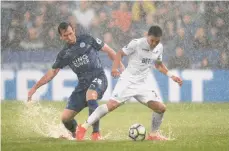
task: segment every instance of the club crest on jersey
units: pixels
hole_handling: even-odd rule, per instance
[[[85,47],[87,45],[83,42],[81,42],[80,45],[81,48]]]

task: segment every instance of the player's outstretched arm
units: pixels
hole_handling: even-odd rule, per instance
[[[36,84],[32,87],[28,93],[28,100],[26,101],[31,101],[32,97],[32,96],[36,91],[38,88],[47,83],[51,80],[56,76],[60,69],[58,68],[56,69],[52,69],[47,72]]]
[[[113,62],[112,68],[112,72],[111,72],[113,77],[118,77],[122,71],[123,71],[122,68],[122,64],[120,64],[123,56],[127,56],[126,55],[121,49],[120,51],[118,51]],[[121,72],[117,69],[120,67],[121,71]]]
[[[116,57],[116,52],[106,44],[104,44],[103,48],[102,46],[102,51],[108,54],[109,58],[113,61],[115,61]],[[118,66],[119,69],[119,66],[122,72],[125,68],[125,66],[123,64],[121,60],[120,60]]]
[[[181,86],[183,83],[182,79],[172,74],[163,63],[164,62],[157,62],[156,61],[155,66],[157,69],[158,70],[162,73],[170,77],[170,79],[171,77],[173,81],[176,82]]]
[[[101,50],[106,53],[107,53],[107,54],[112,61],[115,59],[116,52],[110,47],[106,44],[105,43]]]

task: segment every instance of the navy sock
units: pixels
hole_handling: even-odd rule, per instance
[[[72,132],[73,136],[74,137],[77,125],[77,123],[75,119],[68,121],[62,121],[65,127],[71,132]]]
[[[90,116],[98,106],[98,104],[96,100],[88,100],[89,114]],[[93,134],[95,132],[99,132],[99,121],[95,122],[92,126],[93,126]]]

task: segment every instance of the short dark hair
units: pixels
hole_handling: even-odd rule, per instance
[[[161,37],[162,35],[162,30],[159,26],[155,25],[156,26],[151,26],[148,32],[148,36],[152,36],[150,35],[157,37]]]
[[[67,29],[69,26],[72,27],[73,30],[73,28],[71,24],[66,22],[61,22],[58,27],[58,32],[61,36],[61,30],[67,30]]]

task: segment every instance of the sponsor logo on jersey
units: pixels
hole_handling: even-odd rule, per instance
[[[152,62],[153,61],[149,58],[142,58],[142,63],[147,64],[151,64]]]
[[[86,54],[84,55],[74,59],[72,62],[75,67],[79,67],[86,64],[90,64],[88,63],[90,62],[88,57]]]

